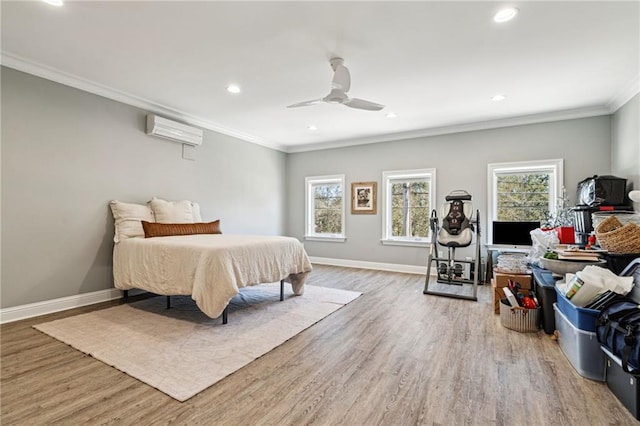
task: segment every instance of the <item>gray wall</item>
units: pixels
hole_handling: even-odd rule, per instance
[[[487,201],[487,163],[564,158],[564,183],[573,204],[577,182],[593,174],[606,174],[610,172],[611,141],[610,116],[597,117],[428,137],[410,140],[292,154],[288,158],[288,234],[302,239],[304,232],[304,177],[345,173],[347,189],[354,181],[377,181],[379,201],[382,171],[436,167],[437,171],[437,194],[439,206],[446,194],[455,189],[465,189],[473,195],[474,206],[486,221]],[[380,243],[382,219],[379,207],[377,215],[351,215],[347,209],[346,227],[347,241],[343,243],[305,241],[305,246],[310,256],[411,265],[426,265],[426,252],[425,248],[384,246]]]
[[[636,94],[633,98],[617,111],[613,114],[611,127],[612,131],[611,160],[611,171],[613,175],[628,178],[628,189],[633,189],[640,190],[640,95]],[[640,212],[640,203],[634,203],[634,209]]]
[[[304,176],[346,174],[348,189],[352,181],[381,181],[382,171],[436,167],[438,200],[454,189],[465,189],[473,194],[475,206],[486,216],[486,163],[556,158],[565,159],[565,185],[573,202],[576,182],[589,175],[611,173],[627,177],[635,189],[640,188],[640,157],[637,96],[614,115],[446,135],[288,155],[206,130],[204,145],[195,149],[196,161],[182,160],[180,144],[144,135],[145,111],[7,68],[2,68],[2,221],[1,304],[2,308],[112,288],[113,221],[107,204],[111,199],[143,203],[153,196],[174,199],[190,199],[201,203],[204,220],[221,219],[224,233],[286,234],[302,239],[304,228]],[[425,248],[381,246],[381,212],[376,215],[347,215],[347,243],[305,242],[311,256],[424,266],[426,254]]]
[[[182,145],[145,135],[145,111],[10,69],[2,68],[2,258],[1,307],[8,307],[112,288],[113,220],[107,203],[113,199],[130,202],[145,202],[153,196],[169,199],[189,199],[200,203],[204,220],[220,219],[223,232],[230,233],[283,234],[284,228],[286,154],[206,130],[203,145],[195,150],[196,161],[182,160]]]

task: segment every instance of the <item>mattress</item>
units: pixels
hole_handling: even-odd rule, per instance
[[[291,283],[294,294],[302,295],[307,274],[311,271],[311,264],[302,244],[296,238],[276,236],[259,236],[220,234],[195,235],[124,239],[114,246],[113,267],[115,288],[126,290],[137,288],[161,295],[191,295],[201,311],[213,318],[218,317],[241,287],[285,280]]]

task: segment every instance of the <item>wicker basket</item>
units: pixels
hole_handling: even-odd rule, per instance
[[[609,232],[619,228],[623,226],[622,224],[615,215],[611,215],[598,224],[596,228],[596,232],[603,233]]]
[[[622,211],[598,211],[591,214],[591,222],[593,230],[597,228],[599,224],[608,218],[614,215],[622,225],[631,222],[635,223],[640,226],[640,212]]]
[[[539,321],[541,308],[539,307],[535,309],[528,309],[521,307],[512,307],[500,301],[500,321],[503,326],[512,330],[520,332],[537,332]]]
[[[595,230],[597,239],[600,246],[612,253],[626,254],[627,253],[636,253],[640,252],[640,227],[632,222],[623,225],[615,216],[611,216],[600,223]]]

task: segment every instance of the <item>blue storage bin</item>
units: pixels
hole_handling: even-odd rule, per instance
[[[596,320],[600,312],[599,310],[589,309],[575,306],[572,302],[563,295],[556,285],[555,289],[557,294],[557,307],[573,326],[583,331],[596,332]]]

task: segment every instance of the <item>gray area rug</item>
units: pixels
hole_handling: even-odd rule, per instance
[[[172,309],[166,310],[166,297],[156,297],[37,325],[35,328],[163,392],[179,401],[184,401],[273,349],[361,295],[357,292],[306,285],[303,297],[288,294],[285,285],[285,301],[279,302],[279,283],[244,288],[231,302],[229,312],[229,324],[221,325],[221,318],[212,319],[200,312],[189,296],[175,296],[171,298]]]

